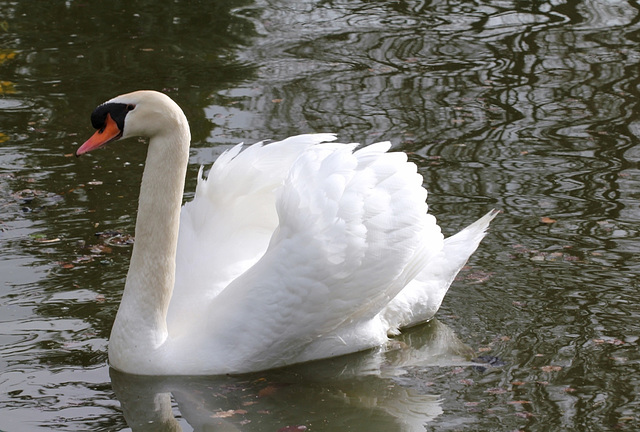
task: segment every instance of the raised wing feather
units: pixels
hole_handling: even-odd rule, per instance
[[[305,349],[324,338],[341,335],[343,329],[370,322],[402,288],[421,271],[427,261],[441,250],[443,239],[434,217],[427,215],[426,192],[422,187],[422,178],[403,153],[387,153],[390,143],[379,143],[354,152],[354,145],[322,144],[308,148],[296,161],[278,194],[276,205],[279,224],[264,255],[257,263],[236,279],[211,302],[209,332],[216,334],[216,345],[237,347],[229,364],[239,364],[248,370],[285,364],[305,358]],[[323,352],[324,357],[333,353]]]
[[[194,199],[182,207],[177,254],[175,287],[168,313],[167,321],[173,333],[179,333],[186,325],[187,318],[206,313],[207,299],[215,298],[221,290],[253,264],[263,255],[278,221],[275,204],[277,190],[281,187],[295,160],[308,148],[321,142],[335,140],[335,134],[298,135],[266,145],[259,143],[250,146],[243,151],[241,143],[221,155],[212,166],[207,178],[203,177],[201,168]]]

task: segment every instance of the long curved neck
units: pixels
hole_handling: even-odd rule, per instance
[[[113,328],[109,344],[116,349],[109,349],[111,363],[118,363],[119,359],[111,358],[112,353],[142,357],[162,344],[167,336],[166,315],[174,285],[176,251],[179,227],[179,220],[189,153],[190,134],[186,119],[181,112],[182,119],[176,127],[168,128],[164,135],[155,136],[150,139],[147,157],[141,185],[133,251],[122,300]]]

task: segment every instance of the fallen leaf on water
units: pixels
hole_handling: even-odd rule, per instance
[[[541,367],[541,370],[544,372],[551,372],[563,370],[561,366],[547,365],[549,366],[545,366]]]
[[[130,235],[119,233],[115,235],[106,239],[105,243],[112,246],[119,246],[119,247],[132,245],[134,242],[134,237]]]
[[[464,279],[470,281],[469,283],[472,284],[479,284],[491,279],[495,274],[495,272],[474,271],[474,272],[464,275]]]
[[[512,401],[506,402],[509,404],[530,404],[531,402],[532,401],[522,400],[515,400],[517,401]]]
[[[229,410],[225,411],[221,411],[213,413],[210,417],[215,418],[226,418],[231,417],[237,414],[242,415],[247,413],[247,411],[245,410]]]
[[[273,385],[268,385],[268,386],[260,390],[257,395],[259,398],[264,397],[271,396],[275,394],[281,386]]]
[[[47,238],[46,235],[42,234],[31,234],[30,236],[35,242],[45,244],[59,242],[61,238]]]
[[[108,246],[102,245],[96,244],[98,245],[94,245],[89,248],[90,252],[94,253],[95,254],[110,253],[112,252],[112,248]]]
[[[556,222],[557,222],[557,220],[547,217],[541,217],[540,222],[546,224],[552,224]]]
[[[83,255],[85,256],[80,256],[73,260],[73,263],[76,264],[92,262],[93,261],[95,257],[91,255]]]

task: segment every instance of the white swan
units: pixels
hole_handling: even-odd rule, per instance
[[[336,139],[332,134],[301,135],[266,145],[258,143],[243,150],[239,144],[219,157],[205,180],[200,173],[194,200],[181,207],[190,143],[189,125],[180,107],[166,95],[152,91],[138,91],[109,100],[95,109],[90,120],[98,131],[75,152],[78,156],[119,138],[142,136],[150,138],[140,193],[134,245],[123,296],[109,340],[109,361],[113,368],[129,373],[150,375],[243,373],[359,351],[385,343],[388,335],[433,317],[454,277],[479,244],[496,212],[492,211],[453,237],[444,240],[434,217],[428,214],[423,180],[404,153],[387,153],[390,143],[377,143],[355,151],[356,144],[322,143]]]

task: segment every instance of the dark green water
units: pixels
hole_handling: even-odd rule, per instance
[[[454,1],[158,2],[132,1],[0,2],[0,431],[212,430],[217,431],[332,431],[591,431],[640,429],[639,289],[640,285],[640,7],[633,1],[468,2]],[[490,233],[450,291],[435,322],[406,333],[391,348],[249,377],[143,379],[110,373],[107,364],[107,340],[123,286],[130,250],[125,237],[133,233],[138,186],[146,147],[132,139],[78,160],[70,155],[92,132],[88,117],[96,105],[116,95],[141,88],[164,90],[183,106],[192,126],[193,144],[186,196],[191,197],[199,164],[209,164],[230,144],[311,132],[338,132],[341,141],[373,142],[388,138],[418,164],[430,194],[428,203],[448,235],[495,207],[503,210]],[[492,363],[480,368],[469,363],[476,356]]]

